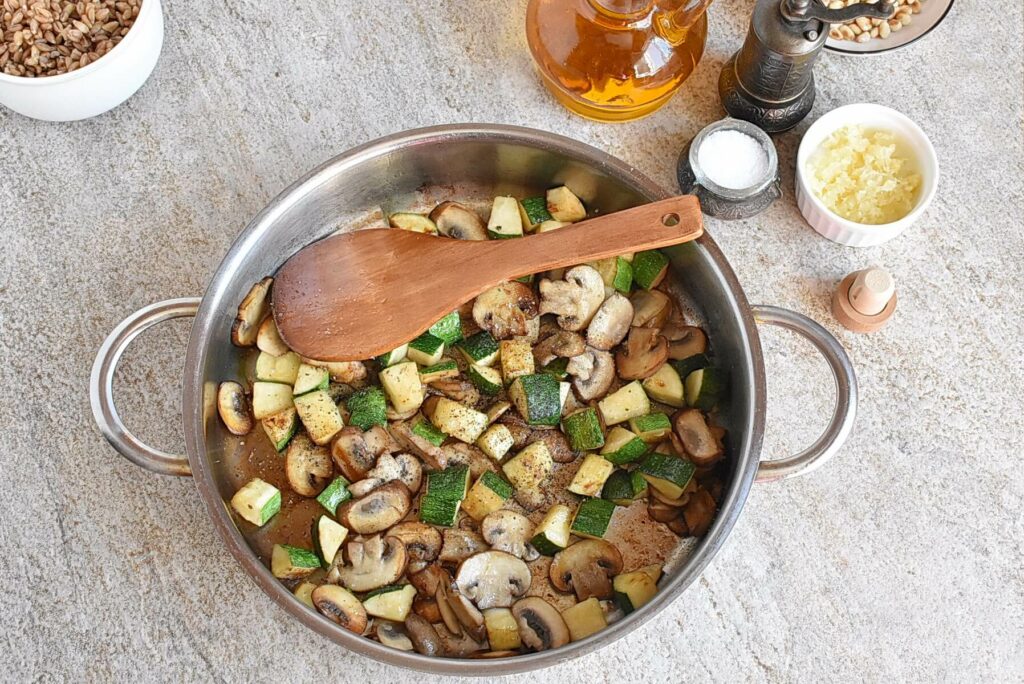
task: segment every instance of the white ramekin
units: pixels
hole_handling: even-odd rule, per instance
[[[114,108],[128,99],[143,85],[154,69],[163,44],[164,26],[160,0],[143,0],[139,15],[129,31],[118,45],[93,63],[72,72],[55,76],[35,78],[16,77],[0,73],[0,104],[28,117],[48,121],[73,121],[93,117]]]
[[[897,236],[918,219],[932,201],[938,185],[939,169],[936,153],[928,138],[919,126],[906,116],[888,107],[869,103],[860,103],[840,107],[819,118],[806,132],[801,142],[797,156],[796,197],[798,206],[805,219],[818,233],[835,242],[849,246],[862,247],[879,245]],[[854,124],[861,124],[868,128],[892,131],[902,142],[901,153],[911,158],[923,180],[917,204],[907,216],[893,223],[876,225],[859,224],[836,215],[821,202],[810,188],[804,176],[804,169],[808,159],[825,139],[840,128]]]

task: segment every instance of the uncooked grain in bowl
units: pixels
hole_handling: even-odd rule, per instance
[[[139,14],[142,0],[83,0],[76,2],[64,0],[0,0],[0,72],[8,75],[32,78],[65,74],[86,66],[103,56],[119,43],[131,28]]]

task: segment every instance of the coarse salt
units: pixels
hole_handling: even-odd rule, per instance
[[[768,155],[760,143],[751,136],[736,130],[719,130],[713,132],[702,142],[698,151],[698,165],[706,176],[717,185],[730,189],[743,189],[751,187],[764,180],[768,173]]]

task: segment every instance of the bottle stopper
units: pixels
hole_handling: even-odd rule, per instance
[[[897,301],[894,279],[885,269],[873,267],[852,273],[842,280],[834,294],[832,303],[833,313],[837,320],[845,327],[855,332],[864,333],[876,331],[883,327],[895,311]]]

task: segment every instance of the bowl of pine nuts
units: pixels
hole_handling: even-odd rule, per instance
[[[825,47],[832,52],[854,55],[881,54],[907,46],[928,34],[945,19],[953,5],[953,0],[895,0],[896,10],[889,20],[861,18],[841,24],[832,24]],[[879,0],[822,0],[829,9],[838,9],[863,2],[875,3]]]
[[[0,104],[28,117],[48,121],[75,121],[99,115],[123,103],[143,85],[154,69],[163,44],[164,26],[160,0],[0,0]]]

